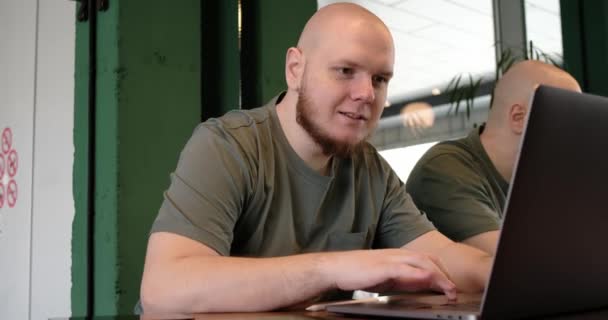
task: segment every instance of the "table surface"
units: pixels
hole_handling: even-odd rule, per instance
[[[368,319],[374,317],[360,316],[347,316],[324,311],[311,312],[303,310],[290,311],[263,312],[241,313],[214,313],[187,315],[178,315],[174,314],[166,315],[142,315],[106,316],[50,318],[53,320],[132,320],[138,319],[143,320],[195,319],[208,320],[240,319],[245,320],[278,320],[282,319],[293,320],[320,320]],[[537,317],[535,319],[571,320],[569,319],[584,320],[603,320],[608,319],[608,308],[598,310],[592,310],[551,316]],[[412,301],[416,301],[429,304],[438,305],[445,303],[445,296],[435,294],[413,293],[391,296],[399,300],[406,298]],[[458,300],[464,302],[471,301],[479,301],[482,296],[473,294],[461,294]],[[398,319],[385,317],[379,319]]]
[[[199,320],[225,320],[229,319],[244,320],[330,320],[361,319],[371,319],[368,317],[348,317],[323,311],[317,312],[293,311],[295,312],[273,312],[251,313],[218,313],[206,314],[184,315],[145,315],[139,316],[135,315],[115,316],[74,317],[52,318],[52,320],[148,320],[192,319]],[[608,308],[602,310],[588,311],[576,313],[560,315],[556,316],[535,318],[536,319],[567,320],[603,320],[608,319]],[[387,320],[392,318],[383,318]]]

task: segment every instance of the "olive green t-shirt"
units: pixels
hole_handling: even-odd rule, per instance
[[[164,200],[151,232],[165,231],[182,235],[207,245],[222,255],[268,257],[323,251],[399,247],[434,228],[423,213],[418,210],[405,190],[404,185],[390,167],[371,145],[366,144],[361,151],[346,159],[332,158],[330,175],[323,176],[311,169],[295,152],[287,141],[276,114],[276,98],[265,106],[251,110],[232,111],[220,118],[208,120],[198,126],[181,154],[177,168],[171,176],[171,185],[164,195]]]
[[[499,173],[489,158],[480,141],[480,134],[485,126],[473,130],[467,137],[458,140],[442,142],[434,146],[423,155],[410,174],[407,181],[406,187],[420,210],[424,211],[439,231],[455,241],[461,241],[481,233],[499,229],[508,187],[508,183]]]

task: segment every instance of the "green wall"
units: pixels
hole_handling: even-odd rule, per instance
[[[94,204],[96,212],[95,229],[95,315],[130,314],[138,297],[148,231],[162,200],[162,193],[169,185],[169,173],[174,169],[180,150],[201,118],[200,36],[200,1],[180,1],[180,5],[165,1],[136,1],[110,2],[109,10],[98,14],[97,32],[96,141],[95,195]],[[77,24],[76,75],[74,195],[76,204],[76,215],[73,226],[72,310],[74,317],[86,313],[86,243],[86,213],[88,177],[86,171],[88,164],[87,144],[89,107],[87,103],[88,23],[79,23]]]
[[[202,103],[204,107],[202,112],[203,120],[213,117],[218,117],[230,110],[239,108],[240,100],[240,58],[238,32],[238,0],[224,0],[222,1],[201,1],[201,9],[202,39],[201,43],[202,49],[202,72]]]
[[[91,200],[86,189],[93,180],[87,175],[91,159],[88,153],[90,108],[88,104],[89,58],[89,22],[76,22],[76,52],[74,193],[76,213],[73,225],[72,256],[72,316],[87,315],[87,206],[92,200],[95,208],[94,261],[94,315],[130,314],[138,297],[148,232],[161,204],[163,191],[169,186],[169,175],[175,167],[181,150],[197,123],[202,119],[220,115],[239,106],[241,85],[246,88],[254,87],[262,99],[266,100],[284,88],[283,60],[286,48],[294,44],[305,21],[314,11],[317,2],[311,0],[289,1],[256,1],[256,21],[265,34],[252,45],[261,58],[257,62],[261,83],[241,80],[240,65],[248,63],[239,47],[237,27],[237,1],[182,1],[178,2],[132,0],[109,2],[109,10],[97,14],[97,72],[95,126],[95,193]]]
[[[115,231],[118,244],[118,287],[105,289],[104,296],[114,293],[118,296],[118,313],[122,314],[130,312],[139,295],[139,287],[148,231],[162,201],[162,194],[169,184],[169,174],[175,167],[180,151],[201,118],[200,39],[200,1],[193,0],[176,2],[166,1],[132,1],[121,1],[116,41],[119,59],[118,64],[111,63],[105,88],[109,92],[115,92],[116,118],[109,112],[108,125],[117,124],[118,132],[108,134],[104,144],[117,150],[116,156],[107,156],[109,172],[116,172],[116,179],[110,179],[107,187],[115,201],[107,201],[107,215],[116,217],[117,226],[108,226],[107,233]],[[98,176],[108,176],[103,169]],[[105,237],[96,239],[105,243]]]
[[[315,0],[286,1],[282,0],[260,0],[256,1],[243,1],[243,50],[241,54],[242,78],[242,108],[254,108],[262,105],[286,88],[284,63],[287,48],[297,45],[299,35],[307,20],[316,11],[317,5]]]
[[[576,0],[560,0],[561,7],[562,29],[565,67],[579,82],[583,88],[583,91],[604,96],[608,96],[608,52],[608,2],[604,1]]]

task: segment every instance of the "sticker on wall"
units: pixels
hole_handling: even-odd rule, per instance
[[[3,181],[3,178],[4,174],[5,166],[4,154],[0,152],[0,185]]]
[[[17,153],[15,150],[11,150],[6,158],[6,170],[9,177],[12,178],[16,175],[18,166],[18,162]]]
[[[10,127],[6,127],[2,131],[0,138],[0,209],[5,205],[9,208],[12,208],[16,205],[18,197],[18,188],[16,178],[18,170],[18,154],[16,149],[14,148],[13,133]]]
[[[2,139],[1,145],[2,153],[6,154],[11,150],[12,144],[12,133],[11,129],[8,127],[3,130],[1,141]]]
[[[6,189],[6,196],[5,196],[7,204],[9,208],[13,208],[15,206],[17,199],[17,185],[15,181],[16,180],[11,180],[8,185]]]
[[[0,181],[0,210],[3,206],[4,202],[4,187],[1,180]]]

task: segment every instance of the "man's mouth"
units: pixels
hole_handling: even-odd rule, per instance
[[[357,113],[347,112],[343,112],[339,111],[340,114],[354,120],[358,120],[363,121],[367,120],[367,118],[361,114]]]

